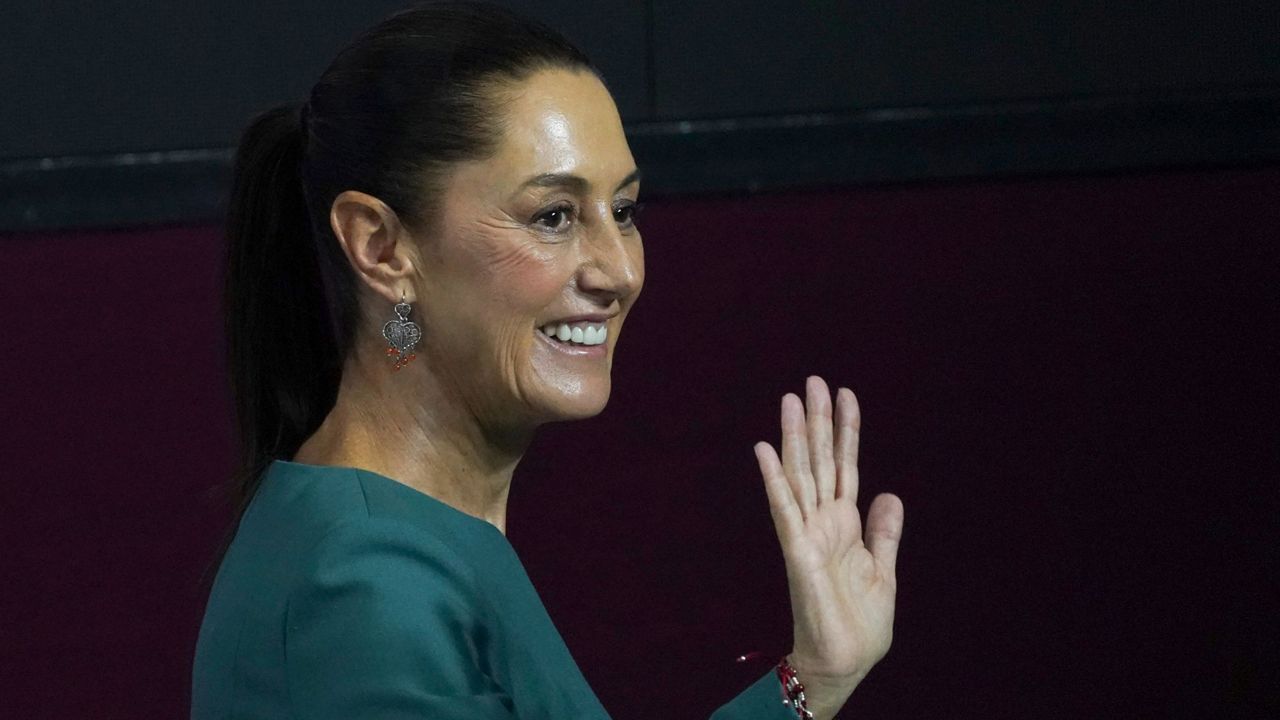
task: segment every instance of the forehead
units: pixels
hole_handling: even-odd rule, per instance
[[[503,137],[493,159],[508,169],[521,172],[521,177],[511,179],[519,183],[528,175],[546,172],[574,172],[590,180],[608,183],[611,189],[622,176],[633,170],[634,164],[616,107],[608,91],[595,75],[585,70],[548,69],[536,72],[503,92]]]

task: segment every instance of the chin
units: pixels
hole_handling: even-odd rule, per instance
[[[591,418],[601,413],[607,404],[611,390],[609,381],[605,379],[602,383],[598,381],[580,384],[575,387],[548,388],[549,392],[543,396],[544,402],[542,415],[550,422],[577,420]]]

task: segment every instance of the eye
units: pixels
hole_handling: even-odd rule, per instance
[[[574,208],[572,204],[566,203],[560,203],[540,213],[534,217],[534,223],[542,229],[552,232],[562,232],[567,229],[572,218]]]
[[[614,208],[614,218],[619,224],[625,228],[633,227],[636,219],[643,209],[644,204],[639,202],[627,202]]]

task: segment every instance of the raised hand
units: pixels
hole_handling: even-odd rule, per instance
[[[794,646],[789,660],[806,689],[810,708],[818,718],[831,718],[872,666],[883,657],[891,644],[896,590],[895,564],[905,513],[899,497],[887,493],[878,495],[869,507],[865,530],[856,505],[859,481],[857,463],[861,414],[852,391],[842,388],[837,393],[834,416],[829,388],[821,378],[807,378],[805,403],[789,392],[781,401],[781,459],[771,444],[760,441],[755,448],[787,570],[794,625]]]

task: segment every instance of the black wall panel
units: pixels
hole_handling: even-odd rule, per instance
[[[841,111],[882,107],[941,106],[1062,97],[1139,95],[1196,89],[1280,84],[1280,2],[1187,3],[1170,0],[1147,2],[989,0],[984,2],[950,2],[946,0],[897,0],[890,2],[815,1],[794,3],[754,2],[727,3],[714,0],[653,0],[656,117],[672,119]]]
[[[966,3],[935,0],[774,2],[770,0],[499,0],[558,28],[583,48],[604,71],[624,118],[635,155],[646,172],[646,194],[764,190],[789,187],[1212,165],[1252,165],[1280,162],[1280,3],[1270,0],[1223,3],[1000,0]],[[338,49],[360,31],[407,4],[406,0],[225,2],[6,0],[0,11],[0,230],[217,220],[236,137],[253,113],[303,96]]]
[[[229,147],[251,114],[288,100],[301,99],[341,46],[377,20],[408,5],[404,0],[253,2],[249,0],[138,0],[84,3],[40,0],[7,0],[0,4],[0,92],[0,159]],[[623,113],[643,113],[647,101],[645,5],[625,0],[528,0],[504,3],[548,22],[580,45],[605,71]]]

